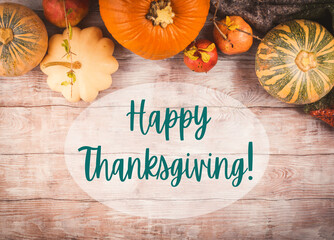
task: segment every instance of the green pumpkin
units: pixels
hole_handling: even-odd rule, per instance
[[[34,68],[41,62],[47,50],[48,42],[48,35],[44,24],[40,18],[31,10],[23,5],[10,3],[1,3],[0,6],[0,76],[17,76],[22,75]]]
[[[256,73],[261,84],[269,94],[287,103],[300,104],[311,103],[317,101],[326,95],[333,88],[334,82],[334,39],[330,32],[318,23],[306,20],[294,20],[279,25],[270,31],[263,39],[258,48],[256,55]]]

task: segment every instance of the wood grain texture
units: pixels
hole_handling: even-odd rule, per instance
[[[66,199],[70,201],[94,201],[75,184],[67,170],[63,154],[18,154],[14,155],[2,155],[1,170],[0,177],[6,181],[6,186],[0,186],[0,201],[19,201],[39,199],[40,198],[57,200]],[[321,199],[330,199],[334,197],[333,187],[334,179],[332,172],[334,164],[331,159],[334,155],[330,154],[303,156],[305,164],[301,164],[299,155],[288,155],[278,154],[270,156],[269,165],[261,181],[244,199],[252,200],[257,199],[267,201],[286,201],[304,199],[304,200]]]
[[[238,56],[228,56],[220,54],[218,65],[207,74],[194,74],[184,66],[181,53],[170,59],[154,62],[142,59],[117,44],[114,53],[120,64],[120,69],[113,76],[113,84],[111,88],[100,93],[99,98],[125,87],[143,83],[158,82],[185,82],[206,86],[224,92],[240,101],[258,117],[266,129],[271,145],[271,154],[268,167],[259,184],[243,198],[223,209],[200,217],[176,220],[152,220],[123,214],[107,207],[91,198],[77,186],[66,169],[63,146],[67,132],[72,122],[89,104],[83,102],[69,103],[59,94],[51,91],[46,84],[46,76],[37,68],[22,77],[12,78],[1,78],[0,99],[0,239],[7,239],[195,239],[334,239],[334,130],[321,122],[304,114],[301,108],[280,102],[267,94],[259,84],[254,71],[254,59],[257,43],[255,43],[251,50]],[[97,1],[93,1],[90,13],[79,26],[100,26],[106,37],[111,37],[103,25],[99,14]],[[35,10],[46,24],[50,36],[61,31],[44,20],[41,1],[14,0]],[[211,38],[212,26],[208,20],[199,37]],[[137,74],[140,68],[151,72],[150,77],[144,77]]]

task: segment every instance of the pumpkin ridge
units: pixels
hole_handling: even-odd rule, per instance
[[[293,93],[293,94],[290,100],[289,99],[289,103],[291,103],[295,102],[299,99],[300,95],[300,90],[303,86],[302,85],[302,79],[301,79],[297,77],[297,79],[298,80],[294,81],[295,86],[293,90],[290,92]],[[300,75],[302,74],[301,72]]]
[[[311,52],[315,51],[319,44],[322,40],[325,34],[325,29],[323,28],[321,28],[320,33],[317,39],[312,47],[311,51],[313,51]]]
[[[328,88],[326,89],[330,90],[329,87],[329,86],[331,83],[330,79],[321,71],[318,69],[313,70],[318,74],[321,79],[323,79],[323,80],[322,82],[327,84],[328,86]]]
[[[304,22],[303,21],[297,20],[293,23],[292,23],[294,31],[295,34],[290,33],[290,34],[295,41],[298,47],[297,50],[300,51],[302,50],[307,51],[307,49],[305,47],[306,36],[306,32],[302,26],[300,25]]]
[[[324,85],[323,81],[317,81],[314,79],[321,78],[321,75],[313,69],[313,76],[317,75],[316,76],[316,77],[313,78],[313,85],[315,89],[316,93],[317,91],[318,96],[322,97],[323,95],[323,91]]]
[[[34,43],[24,43],[23,41],[17,40],[15,42],[10,45],[15,44],[16,44],[19,49],[25,54],[31,56],[33,55],[33,53],[36,49],[36,44]]]
[[[15,44],[13,44],[9,46],[9,49],[11,53],[11,56],[13,56],[13,58],[18,59],[16,60],[22,61],[22,60],[19,56],[18,52],[14,50],[17,50],[14,45]]]
[[[23,49],[15,42],[14,42],[9,46],[15,49],[17,51],[15,51],[18,55],[23,56],[25,54],[29,54],[29,53],[24,51],[24,49]]]
[[[38,38],[36,35],[29,33],[26,34],[22,34],[18,35],[16,34],[14,38],[24,41],[31,42],[33,42],[39,39]]]
[[[13,18],[16,14],[17,12],[15,8],[11,14],[10,18],[8,22],[8,27],[11,26],[12,26],[12,22]]]
[[[310,30],[308,26],[302,21],[297,21],[297,22],[301,28],[301,30],[302,28],[304,32],[303,33],[305,37],[305,39],[302,49],[306,50],[305,51],[309,49],[308,47],[309,39],[309,32]]]
[[[319,57],[326,54],[331,53],[333,52],[334,48],[334,40],[333,40],[330,42],[325,46],[318,52],[317,52],[316,56],[317,54],[317,57]],[[325,47],[329,46],[328,49]]]
[[[289,50],[282,47],[276,47],[276,50],[280,51],[281,53],[286,54],[285,58],[286,56],[290,57],[295,58],[295,53]]]

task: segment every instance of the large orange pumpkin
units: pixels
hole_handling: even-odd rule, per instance
[[[210,0],[160,0],[156,1],[148,0],[99,0],[101,16],[108,30],[119,43],[133,52],[147,59],[162,59],[170,57],[178,53],[187,47],[197,36],[204,24],[210,7]]]

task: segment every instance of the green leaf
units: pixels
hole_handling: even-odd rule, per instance
[[[67,39],[64,39],[62,44],[61,44],[64,48],[67,54],[71,53],[70,52],[69,43]]]
[[[215,48],[215,44],[213,43],[211,43],[207,48],[203,49],[199,48],[199,50],[207,52],[210,52],[214,50]]]
[[[70,22],[68,27],[69,35],[69,40],[72,40],[72,37],[73,35],[71,23]]]
[[[206,63],[208,63],[211,57],[210,56],[207,52],[200,52],[202,61]]]
[[[71,8],[67,10],[66,16],[67,16],[73,12],[73,9]]]
[[[67,86],[70,85],[70,82],[66,81],[64,81],[60,84],[63,86]]]
[[[76,81],[76,76],[73,70],[69,70],[71,71],[67,72],[67,76],[72,80],[72,83],[75,83]]]

